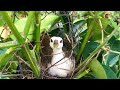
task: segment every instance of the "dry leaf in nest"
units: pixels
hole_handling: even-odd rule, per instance
[[[3,26],[1,27],[0,28],[0,36],[5,39],[10,35],[10,28],[7,26]]]

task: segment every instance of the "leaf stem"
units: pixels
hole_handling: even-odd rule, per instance
[[[77,57],[76,61],[78,62],[83,50],[84,50],[84,48],[86,44],[88,41],[90,35],[93,27],[94,25],[94,21],[91,21],[91,22],[90,26],[89,26],[86,34],[81,46],[79,51]]]
[[[31,25],[34,20],[34,15],[35,11],[30,11],[28,15],[28,16],[25,27],[24,28],[24,35],[25,41],[27,37],[29,32],[30,28]]]

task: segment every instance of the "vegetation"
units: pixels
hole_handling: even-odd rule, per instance
[[[0,11],[0,78],[3,79],[34,79],[41,78],[42,72],[40,51],[42,47],[41,46],[41,39],[43,34],[47,34],[50,36],[59,36],[63,38],[67,37],[68,40],[70,40],[75,58],[76,62],[76,65],[75,70],[73,74],[72,79],[120,79],[120,23],[120,12],[118,11]]]

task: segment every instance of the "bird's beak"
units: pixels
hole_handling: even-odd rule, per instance
[[[53,46],[55,47],[53,48],[57,48],[58,46],[58,40],[54,40]]]

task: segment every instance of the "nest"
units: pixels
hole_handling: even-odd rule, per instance
[[[51,62],[52,56],[52,50],[50,46],[49,47],[50,37],[48,34],[42,34],[40,43],[41,45],[40,55],[41,59],[40,62],[41,60],[41,66],[40,64],[41,68],[41,74],[40,78],[43,79],[69,79],[72,77],[70,76],[69,76],[65,78],[57,77],[49,75],[48,72],[47,64]],[[68,58],[69,56],[71,59],[72,53],[71,55],[72,51],[72,46],[70,42],[70,38],[68,41],[68,38],[63,38],[63,45],[64,43],[63,47],[64,45],[63,50],[66,54]]]

